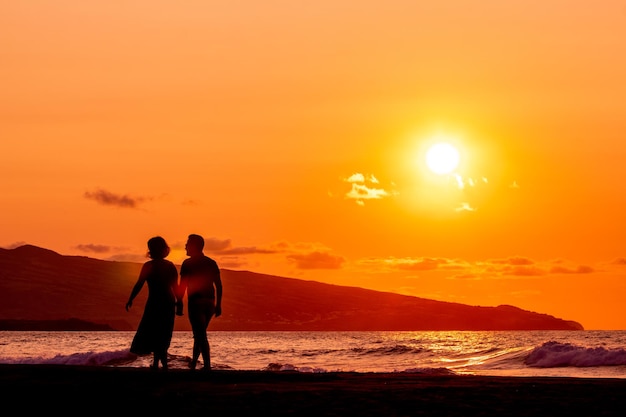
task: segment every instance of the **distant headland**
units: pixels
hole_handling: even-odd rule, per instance
[[[540,330],[585,330],[580,323],[537,312],[527,311],[514,306],[474,306],[364,289],[242,271],[221,269],[224,288],[223,315],[211,322],[212,330],[247,331],[349,331]],[[0,322],[7,328],[30,330],[37,328],[48,330],[134,330],[139,322],[143,309],[139,308],[126,312],[124,305],[141,269],[141,263],[107,261],[79,256],[65,256],[50,250],[30,245],[25,245],[14,249],[0,249],[0,270],[5,278],[0,281]],[[188,320],[176,320],[175,330],[190,330]],[[145,301],[147,290],[136,299],[135,304],[140,307]]]

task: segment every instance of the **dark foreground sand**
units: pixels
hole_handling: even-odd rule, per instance
[[[433,376],[399,373],[331,373],[319,374],[255,371],[215,371],[208,373],[187,370],[153,371],[149,369],[34,365],[0,365],[0,394],[3,410],[13,410],[20,415],[30,415],[34,412],[45,412],[49,415],[126,415],[215,416],[386,416],[566,416],[570,415],[593,416],[626,416],[626,379],[605,379],[445,376]]]

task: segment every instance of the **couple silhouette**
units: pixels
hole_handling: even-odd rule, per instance
[[[164,370],[168,369],[168,350],[172,339],[175,316],[183,316],[183,300],[186,294],[188,319],[192,329],[194,343],[190,368],[195,369],[201,356],[204,370],[211,370],[210,349],[207,334],[209,324],[213,316],[217,317],[221,316],[222,285],[219,267],[215,261],[204,254],[204,238],[196,234],[189,234],[185,247],[188,258],[183,261],[180,270],[180,279],[175,265],[165,258],[169,255],[170,249],[164,238],[157,236],[148,240],[148,257],[151,259],[143,264],[137,281],[133,287],[126,306],[127,312],[131,308],[134,299],[139,293],[146,282],[148,286],[148,295],[141,320],[131,344],[130,352],[139,355],[153,354],[152,369],[158,369],[160,363]]]

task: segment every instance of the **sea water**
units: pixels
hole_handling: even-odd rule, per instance
[[[252,332],[208,331],[213,369],[290,371],[319,373],[328,372],[406,372],[429,374],[466,374],[512,376],[542,376],[616,378],[626,378],[626,331],[460,331],[414,332],[408,331],[350,332]],[[149,367],[152,355],[136,356],[128,351],[135,332],[25,331],[1,331],[0,336],[0,364],[57,364],[125,367]],[[190,332],[175,332],[169,350],[170,368],[187,368],[192,350],[193,340]]]

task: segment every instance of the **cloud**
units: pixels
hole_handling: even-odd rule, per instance
[[[332,255],[324,252],[313,252],[305,254],[291,254],[286,256],[288,260],[296,263],[297,268],[302,269],[339,269],[345,261],[344,257]]]
[[[358,267],[371,272],[384,272],[388,273],[400,271],[420,271],[425,273],[432,272],[456,271],[456,273],[446,277],[454,279],[508,279],[516,277],[535,277],[548,275],[571,274],[586,274],[597,272],[595,268],[585,265],[565,265],[563,261],[538,262],[529,258],[517,256],[513,256],[508,258],[471,262],[459,259],[418,257],[414,258],[407,257],[403,258],[371,258],[359,260],[355,263]]]
[[[462,202],[460,206],[455,209],[455,211],[460,212],[465,211],[472,212],[477,210],[468,203],[466,202]]]
[[[537,276],[567,274],[585,274],[597,272],[593,267],[585,265],[564,265],[565,261],[561,260],[557,260],[549,262],[538,262],[529,258],[521,257],[511,257],[503,259],[493,259],[486,262],[477,264],[475,269],[478,271],[482,270],[491,276],[501,277],[512,276],[527,276],[525,277]]]
[[[230,239],[207,238],[205,242],[205,251],[216,257],[220,266],[228,268],[239,268],[250,265],[260,266],[260,261],[254,259],[254,255],[283,255],[289,263],[294,263],[296,268],[305,270],[322,269],[340,269],[345,261],[343,257],[330,254],[330,248],[315,242],[293,242],[281,241],[259,246],[233,246]],[[284,260],[279,261],[284,264]]]
[[[501,273],[502,275],[523,276],[537,276],[546,275],[547,271],[541,268],[533,266],[519,265],[509,266],[502,269]]]
[[[211,237],[206,239],[205,238],[205,242],[204,249],[210,252],[219,252],[227,250],[231,247],[231,239],[219,239]]]
[[[454,261],[448,259],[442,258],[423,258],[419,259],[405,259],[400,261],[396,264],[399,269],[407,270],[420,271],[440,269],[445,267],[449,267],[448,268],[454,265]]]
[[[365,177],[363,174],[359,173],[356,173],[345,179],[346,182],[353,183],[361,183],[365,182]]]
[[[219,252],[223,254],[234,255],[239,255],[262,254],[274,254],[278,252],[276,250],[261,248],[254,246],[247,247],[238,247],[224,250]]]
[[[74,247],[76,248],[76,249],[83,252],[102,254],[102,253],[106,253],[110,252],[112,248],[111,247],[106,245],[92,244],[80,244]]]
[[[595,272],[595,269],[589,266],[584,265],[580,265],[574,268],[569,268],[561,266],[555,266],[550,269],[550,273],[555,274],[586,274]]]
[[[113,255],[107,258],[107,260],[111,261],[122,262],[126,262],[141,263],[146,262],[147,258],[147,254],[140,255],[136,254],[125,253],[123,254],[119,254]]]
[[[222,268],[239,269],[249,264],[245,261],[237,257],[227,257],[229,256],[220,258],[220,267]]]
[[[489,180],[485,177],[481,177],[480,180],[474,180],[476,179],[470,177],[466,178],[465,178],[458,174],[454,174],[454,177],[457,187],[462,190],[468,187],[475,187],[482,183],[483,184],[488,184]]]
[[[488,262],[495,264],[520,265],[532,265],[536,262],[531,259],[523,257],[508,257],[510,258],[500,259],[493,259]]]
[[[183,200],[181,204],[187,206],[198,206],[202,204],[201,201],[193,199],[185,199],[187,200]]]
[[[378,179],[373,175],[369,175],[367,176],[361,173],[355,173],[343,180],[351,185],[351,189],[345,194],[346,198],[354,200],[359,205],[363,206],[366,200],[370,200],[381,199],[395,194],[395,192],[389,191],[382,188],[376,188],[371,186],[372,184],[376,185],[380,183]]]
[[[279,250],[254,246],[240,247],[233,247],[230,239],[225,239],[209,238],[205,240],[205,250],[208,252],[220,255],[242,255],[265,254],[274,254],[280,251]]]
[[[23,246],[27,244],[27,242],[23,241],[17,241],[5,247],[8,249],[15,249],[19,247]]]
[[[126,195],[122,195],[116,194],[106,190],[100,189],[90,192],[88,191],[84,193],[84,197],[95,201],[100,204],[104,205],[115,206],[125,208],[137,208],[135,207],[146,199],[142,197],[133,197]]]
[[[462,261],[444,258],[422,258],[424,257],[412,258],[408,257],[402,258],[386,257],[388,258],[373,258],[363,259],[356,262],[357,266],[364,268],[369,271],[384,272],[388,272],[400,270],[407,271],[423,271],[446,270],[460,270],[468,267],[468,264]]]

